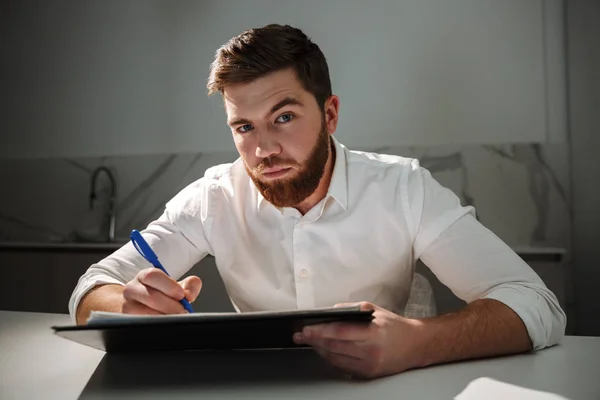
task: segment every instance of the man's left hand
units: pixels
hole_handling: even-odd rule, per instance
[[[313,325],[305,327],[302,332],[294,334],[294,341],[298,344],[308,344],[322,357],[334,366],[354,376],[365,378],[372,378],[394,374],[414,367],[418,365],[415,357],[419,355],[414,346],[414,339],[418,328],[417,321],[405,318],[367,302],[360,302],[362,311],[374,310],[374,318],[369,324],[345,322],[338,322]],[[352,305],[347,303],[335,305],[340,306]]]

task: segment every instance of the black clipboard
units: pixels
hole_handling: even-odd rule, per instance
[[[299,310],[236,313],[205,313],[151,317],[116,318],[104,320],[81,326],[53,326],[54,333],[60,337],[110,353],[121,353],[167,351],[230,350],[274,349],[308,347],[294,343],[292,337],[295,332],[301,331],[304,326],[322,323],[345,321],[360,323],[369,323],[373,318],[373,310],[363,311],[358,306],[353,306]]]

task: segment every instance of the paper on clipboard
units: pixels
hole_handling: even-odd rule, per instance
[[[176,322],[230,319],[263,318],[298,317],[305,315],[313,315],[337,313],[343,314],[345,312],[358,310],[357,306],[350,306],[348,307],[329,307],[306,309],[242,312],[220,312],[172,314],[168,315],[144,315],[128,314],[100,311],[93,311],[87,321],[88,326],[94,326],[104,324],[138,324],[142,322],[174,323]]]
[[[200,350],[275,349],[300,347],[292,339],[293,334],[308,325],[335,322],[368,323],[374,318],[373,310],[363,311],[357,304],[352,306],[306,309],[245,312],[202,313],[150,316],[102,312],[95,312],[89,317],[87,325],[56,326],[52,327],[57,335],[72,341],[112,353],[133,352]]]

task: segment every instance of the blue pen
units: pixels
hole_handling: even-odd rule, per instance
[[[133,230],[130,236],[131,241],[138,252],[151,264],[155,267],[160,269],[168,276],[170,276],[166,270],[159,261],[157,256],[142,236],[139,231]],[[190,313],[194,312],[188,300],[184,297],[180,302],[186,310]]]

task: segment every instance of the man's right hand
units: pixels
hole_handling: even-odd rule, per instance
[[[185,297],[191,303],[197,298],[202,286],[202,282],[198,276],[190,276],[179,282],[176,281],[157,268],[152,267],[140,271],[135,278],[126,284],[123,291],[124,301],[122,307],[122,312],[128,314],[142,314],[149,315],[172,314],[181,314],[187,312],[179,301]]]

